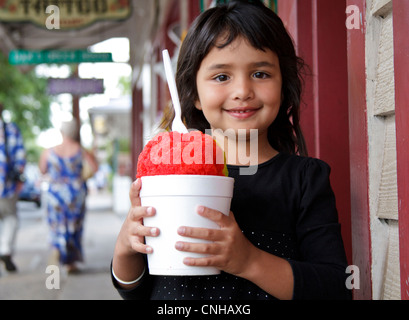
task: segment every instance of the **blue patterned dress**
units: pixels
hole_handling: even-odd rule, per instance
[[[83,224],[85,212],[85,203],[87,192],[86,182],[81,178],[82,166],[82,153],[80,149],[74,156],[64,158],[57,155],[51,148],[47,162],[47,170],[50,176],[49,188],[47,194],[47,201],[48,221],[51,231],[51,245],[58,250],[60,254],[60,262],[63,264],[70,264],[77,261],[83,261],[82,244],[82,240]]]

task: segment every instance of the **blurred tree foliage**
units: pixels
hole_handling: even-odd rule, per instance
[[[10,121],[14,122],[19,126],[24,138],[24,143],[27,153],[27,161],[36,162],[38,161],[41,149],[36,143],[36,139],[40,132],[51,127],[50,114],[50,108],[51,98],[47,93],[47,79],[38,77],[33,69],[23,74],[18,68],[9,64],[7,58],[0,51],[0,102],[3,103],[5,111],[10,117]]]
[[[131,95],[132,94],[131,85],[131,75],[127,76],[121,76],[119,79],[118,86],[120,89],[123,96]]]

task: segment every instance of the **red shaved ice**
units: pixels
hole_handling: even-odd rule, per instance
[[[227,176],[227,168],[225,162],[224,152],[212,137],[199,131],[192,131],[188,133],[181,133],[174,131],[169,132],[161,132],[148,142],[139,156],[137,167],[137,179],[143,176],[166,175],[204,175]]]

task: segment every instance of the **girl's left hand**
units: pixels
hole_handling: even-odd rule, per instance
[[[177,242],[175,246],[177,250],[182,251],[206,254],[209,256],[202,258],[184,258],[184,264],[192,266],[212,266],[231,274],[239,276],[245,273],[253,258],[253,254],[257,252],[256,248],[251,243],[243,234],[236,221],[232,212],[227,216],[220,212],[209,208],[200,206],[198,209],[198,214],[217,223],[221,229],[214,229],[196,228],[183,226],[178,229],[178,234],[185,237],[212,241],[208,243]]]

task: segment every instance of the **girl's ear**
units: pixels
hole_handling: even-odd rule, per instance
[[[199,100],[196,100],[195,105],[196,109],[201,110],[202,110],[202,108],[201,104]]]

